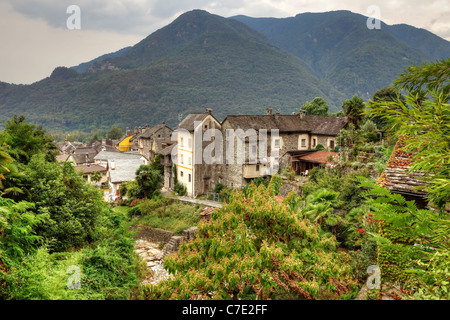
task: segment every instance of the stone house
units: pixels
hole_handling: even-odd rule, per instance
[[[162,151],[163,147],[163,141],[167,140],[170,137],[173,130],[169,127],[164,122],[151,128],[147,125],[142,131],[141,133],[133,137],[131,141],[137,145],[137,150],[148,159],[151,160],[157,154]]]
[[[226,155],[227,162],[222,165],[219,171],[219,182],[229,187],[236,188],[244,186],[252,179],[263,176],[269,176],[292,165],[296,152],[310,153],[321,143],[329,152],[336,148],[336,136],[347,124],[347,119],[343,117],[334,117],[307,115],[303,112],[297,115],[281,115],[278,110],[274,115],[269,107],[266,115],[228,115],[222,123],[222,134],[226,137],[228,129],[236,131],[240,129],[245,132],[245,158],[244,163],[237,163],[238,152],[236,148],[233,155]],[[224,146],[224,153],[226,153],[227,144],[234,142],[228,140]],[[250,143],[252,138],[258,141],[257,145]],[[265,139],[266,143],[260,144]]]
[[[204,141],[204,133],[211,129],[214,130],[220,134],[221,123],[212,115],[212,109],[207,109],[205,113],[196,113],[190,114],[179,123],[175,130],[177,134],[176,156],[177,172],[178,181],[186,186],[188,196],[196,197],[214,189],[216,180],[216,164],[205,162],[204,154],[208,146],[212,142]],[[214,137],[211,137],[210,141],[214,141]]]

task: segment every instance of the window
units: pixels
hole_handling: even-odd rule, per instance
[[[183,171],[180,171],[180,176],[183,177]]]
[[[334,149],[335,148],[335,144],[334,140],[330,140],[330,149]]]
[[[188,174],[188,181],[191,182],[191,174]]]
[[[188,157],[188,165],[192,165],[192,157]]]
[[[258,165],[256,165],[256,171],[259,171],[260,170],[260,166]]]
[[[180,155],[180,160],[181,164],[184,164],[183,154]]]
[[[184,147],[184,146],[183,139],[184,141],[183,137],[180,137],[180,147]]]
[[[301,145],[302,147],[306,147],[306,139],[301,139]]]
[[[315,137],[313,140],[313,147],[316,147],[316,142],[317,144],[316,140],[317,141]]]
[[[279,148],[280,146],[280,139],[276,139],[275,138],[274,143],[275,148]]]

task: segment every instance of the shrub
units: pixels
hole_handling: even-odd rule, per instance
[[[187,187],[182,184],[178,183],[174,186],[174,191],[180,196],[184,196],[187,192]]]

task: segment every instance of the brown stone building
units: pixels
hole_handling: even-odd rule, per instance
[[[151,159],[163,149],[163,141],[167,140],[170,137],[173,130],[170,128],[164,122],[151,128],[147,126],[141,130],[143,131],[130,139],[137,147],[137,150],[148,159],[152,160]]]
[[[222,124],[222,132],[225,137],[228,129],[236,131],[240,129],[248,134],[244,137],[245,143],[245,160],[243,164],[237,163],[238,151],[234,149],[234,156],[224,156],[231,161],[221,166],[218,181],[230,187],[236,188],[246,185],[250,180],[258,177],[271,175],[278,171],[278,168],[282,170],[293,165],[293,161],[298,161],[298,154],[308,155],[320,144],[324,146],[327,151],[333,151],[336,146],[336,136],[347,124],[347,119],[343,117],[334,117],[307,115],[303,112],[298,115],[281,115],[278,110],[274,115],[269,107],[266,115],[231,115],[226,117]],[[262,148],[259,142],[262,138],[266,138],[267,143]],[[258,141],[257,145],[250,143],[253,135]],[[305,168],[297,167],[298,173],[304,172]],[[224,144],[224,155],[226,152],[227,145]],[[232,141],[225,142],[230,144]]]

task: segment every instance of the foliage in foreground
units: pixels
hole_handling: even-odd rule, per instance
[[[379,221],[380,225],[377,233],[369,233],[373,241],[378,243],[378,264],[381,270],[382,280],[397,283],[414,293],[413,298],[420,299],[450,299],[450,280],[449,258],[450,238],[449,234],[450,228],[450,216],[446,215],[442,216],[438,212],[425,209],[418,209],[414,201],[407,201],[400,194],[393,194],[388,190],[361,178],[361,187],[369,188],[363,193],[367,204],[371,209],[375,220]]]
[[[77,251],[70,251],[51,253],[47,245],[40,246],[35,250],[25,255],[20,259],[12,259],[7,251],[0,252],[0,257],[5,265],[5,270],[0,270],[0,299],[29,300],[93,300],[116,299],[129,299],[135,297],[145,268],[134,252],[134,241],[125,224],[125,215],[109,213],[102,217],[103,230],[101,234],[101,239],[89,247],[85,247]],[[76,278],[70,281],[76,270],[80,270],[79,289],[69,289],[68,285],[74,285]]]
[[[168,256],[164,262],[165,268],[174,275],[166,281],[154,286],[145,286],[144,293],[146,299],[271,299],[286,297],[293,299],[317,299],[325,296],[344,299],[351,297],[356,286],[348,262],[348,255],[337,251],[337,243],[334,237],[324,232],[306,218],[302,218],[289,202],[295,198],[292,194],[282,204],[274,199],[273,180],[268,187],[251,185],[247,190],[248,198],[241,192],[235,192],[223,208],[212,213],[210,222],[200,222],[196,238],[192,241],[181,246],[178,254]]]

